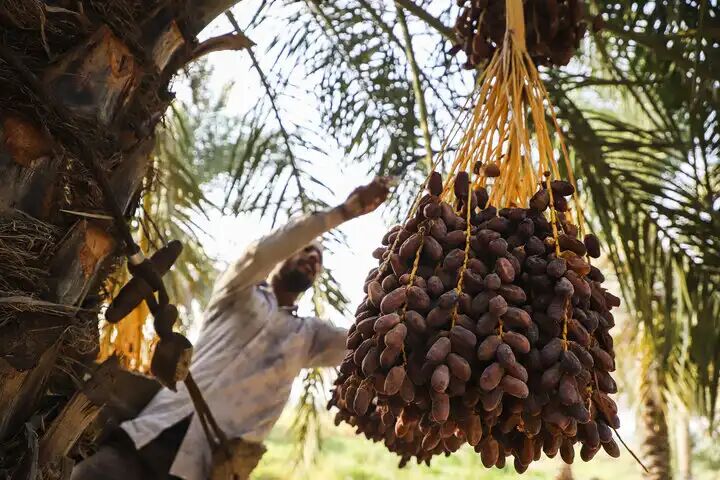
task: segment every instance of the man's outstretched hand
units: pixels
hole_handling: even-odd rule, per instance
[[[357,188],[351,193],[341,207],[347,219],[354,218],[371,212],[378,208],[387,198],[392,184],[392,179],[389,177],[376,177],[371,183]]]

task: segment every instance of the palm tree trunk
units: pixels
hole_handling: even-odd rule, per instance
[[[0,478],[30,479],[42,468],[46,478],[65,478],[72,465],[73,445],[97,413],[107,368],[78,390],[77,383],[88,372],[77,365],[94,357],[98,348],[97,315],[102,284],[125,253],[121,238],[106,217],[114,212],[103,193],[103,188],[112,195],[121,215],[131,216],[135,210],[154,141],[154,130],[172,98],[167,89],[170,79],[179,68],[195,57],[196,35],[213,18],[238,0],[198,0],[183,3],[166,0],[57,1],[46,7],[45,1],[7,0],[0,5],[0,143],[0,366]]]
[[[689,429],[689,415],[686,407],[682,406],[678,408],[676,426],[677,430],[676,435],[677,461],[678,480],[692,480],[692,441]]]
[[[670,456],[670,443],[665,406],[662,401],[662,397],[656,384],[647,384],[645,388],[640,419],[641,427],[644,434],[642,449],[642,459],[649,472],[643,477],[649,480],[670,480],[672,476]]]
[[[570,465],[563,463],[560,471],[557,477],[556,476],[556,480],[573,480],[572,468],[571,465]]]

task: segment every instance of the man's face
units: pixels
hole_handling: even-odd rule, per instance
[[[297,293],[301,293],[311,287],[320,272],[322,268],[322,254],[316,246],[312,245],[306,247],[286,260],[281,267],[278,273],[279,279],[282,287],[290,292]]]

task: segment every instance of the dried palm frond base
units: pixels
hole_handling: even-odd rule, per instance
[[[45,289],[47,274],[47,262],[58,239],[58,228],[17,211],[6,214],[0,213],[0,296],[20,295],[24,292],[37,292]]]

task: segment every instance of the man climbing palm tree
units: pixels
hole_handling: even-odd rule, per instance
[[[311,286],[322,268],[322,248],[315,238],[347,221],[375,210],[388,197],[389,185],[387,178],[378,178],[369,184],[358,188],[338,207],[302,218],[256,242],[221,276],[214,288],[194,355],[191,371],[220,427],[229,438],[247,441],[249,461],[254,467],[264,450],[261,445],[280,415],[289,395],[292,381],[302,368],[338,365],[345,355],[345,331],[317,318],[297,316],[295,303],[300,295]],[[173,477],[189,480],[204,480],[210,478],[212,467],[212,452],[198,419],[193,417],[193,405],[186,389],[180,385],[177,393],[162,389],[135,420],[127,421],[96,454],[78,465],[72,476],[72,480],[144,480]]]

